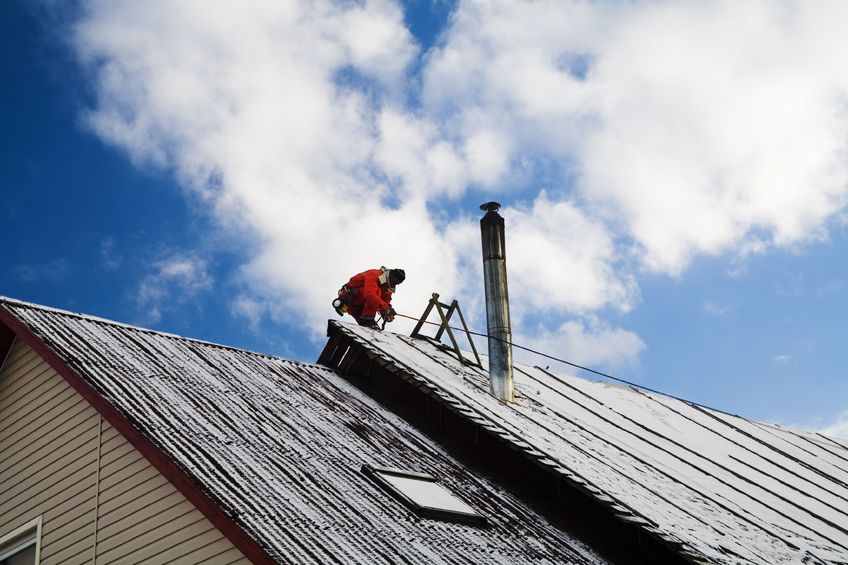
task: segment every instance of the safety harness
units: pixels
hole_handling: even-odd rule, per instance
[[[341,316],[350,312],[353,307],[352,301],[355,295],[360,289],[356,287],[352,287],[348,284],[345,284],[339,289],[337,298],[332,301],[332,305],[336,312]],[[392,292],[396,291],[394,287],[390,286],[390,270],[384,266],[381,266],[381,273],[378,277],[378,283],[382,286],[386,287]],[[379,314],[382,319],[382,327],[385,327],[386,322],[390,320],[380,312]]]
[[[352,305],[354,289],[346,284],[339,289],[337,298],[333,300],[332,305],[336,312],[341,316],[348,312]]]

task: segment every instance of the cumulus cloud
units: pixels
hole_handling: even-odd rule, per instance
[[[247,320],[249,328],[255,333],[259,332],[262,319],[267,311],[267,305],[247,295],[239,295],[230,303],[230,313],[234,316],[241,317]]]
[[[577,181],[562,188],[579,194],[592,212],[612,222],[635,241],[642,265],[655,271],[679,275],[697,253],[746,252],[763,234],[762,244],[782,246],[821,237],[824,222],[846,203],[846,107],[848,54],[837,22],[848,16],[848,5],[838,2],[731,2],[670,2],[599,3],[546,1],[532,2],[461,2],[443,43],[429,57],[423,94],[433,115],[445,116],[446,127],[460,139],[471,139],[483,128],[510,140],[512,168],[561,163],[560,175],[573,175]]]
[[[612,369],[619,369],[637,365],[639,355],[646,347],[643,341],[635,333],[618,328],[614,328],[594,317],[566,322],[554,331],[539,328],[533,334],[519,337],[521,343],[534,350],[548,353],[560,358],[586,366],[603,366]],[[521,349],[514,349],[514,355],[517,360],[538,365],[551,365],[560,370],[567,368]]]
[[[182,254],[173,254],[168,257],[154,263],[152,272],[143,278],[138,287],[136,295],[136,301],[139,307],[143,311],[146,323],[156,323],[161,319],[163,310],[174,304],[183,304],[195,299],[198,295],[212,286],[214,278],[209,274],[207,264],[204,259]]]
[[[621,275],[615,268],[618,252],[610,234],[603,224],[589,217],[573,203],[568,201],[551,201],[544,190],[535,200],[532,208],[507,210],[504,214],[509,226],[507,249],[510,281],[523,291],[511,295],[517,304],[527,303],[528,307],[519,309],[529,313],[543,310],[558,309],[569,312],[587,312],[607,306],[613,306],[625,311],[631,308],[636,293],[635,284],[629,277]]]
[[[824,435],[842,439],[843,440],[848,440],[848,410],[845,410],[837,416],[834,422],[815,431]]]
[[[383,263],[404,265],[412,275],[411,289],[449,287],[451,268],[443,276],[432,265],[453,263],[451,253],[444,251],[427,210],[425,197],[387,178],[392,173],[373,164],[380,141],[381,112],[374,97],[387,104],[402,94],[403,72],[416,50],[398,5],[379,1],[362,4],[251,2],[239,5],[160,2],[133,4],[89,3],[86,15],[77,25],[74,43],[84,66],[92,73],[97,101],[86,117],[89,126],[102,138],[127,152],[137,163],[170,168],[188,189],[200,195],[225,227],[251,230],[256,246],[246,252],[243,272],[256,293],[269,299],[275,317],[288,322],[310,320],[312,331],[320,332],[332,296],[348,274]],[[438,150],[432,159],[436,176],[443,175]]]
[[[481,320],[479,236],[474,211],[457,211],[469,201],[506,200],[510,288],[517,330],[594,359],[632,361],[645,344],[627,331],[587,321],[606,308],[626,312],[639,302],[638,279],[641,268],[679,276],[697,254],[731,251],[739,257],[822,237],[827,220],[842,210],[846,196],[846,107],[848,52],[841,30],[848,6],[839,2],[703,2],[463,1],[458,4],[435,48],[423,54],[405,25],[402,7],[391,0],[210,3],[187,0],[119,3],[90,0],[74,30],[72,44],[92,82],[95,100],[85,119],[94,134],[123,151],[138,165],[166,168],[214,214],[222,228],[252,234],[240,275],[251,295],[235,301],[232,310],[255,324],[266,314],[285,323],[307,324],[312,336],[321,336],[334,292],[351,273],[381,265],[405,267],[408,277],[395,299],[399,311],[417,314],[434,290],[460,299],[472,319]]]

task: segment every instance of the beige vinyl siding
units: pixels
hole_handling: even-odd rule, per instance
[[[51,556],[71,548],[93,548],[94,501],[95,495],[99,415],[33,351],[18,340],[13,346],[0,373],[0,536],[40,516],[43,520],[41,557],[43,563],[57,563]]]
[[[130,444],[28,346],[17,339],[0,371],[0,536],[40,516],[44,519],[40,554],[44,565],[63,563],[192,563],[249,563],[246,558]]]

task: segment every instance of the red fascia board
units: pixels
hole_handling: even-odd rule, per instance
[[[132,426],[128,420],[65,362],[7,308],[0,303],[0,347],[3,343],[4,329],[10,330],[36,352],[60,375],[132,445],[164,476],[227,538],[254,564],[271,564],[276,563],[260,545],[229,518],[195,483],[190,477],[153,443]]]

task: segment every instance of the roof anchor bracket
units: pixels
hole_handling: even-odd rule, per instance
[[[414,338],[423,339],[432,343],[442,351],[454,353],[461,363],[483,369],[481,360],[472,339],[472,335],[465,321],[457,300],[453,300],[450,305],[440,302],[438,293],[433,293],[431,298],[424,312],[410,335]],[[458,314],[467,340],[473,353],[475,360],[468,359],[463,355],[453,331],[460,329],[449,326],[449,322],[454,313]],[[440,326],[435,336],[425,335],[419,332],[425,323]],[[437,312],[441,321],[440,323],[431,322],[427,320],[434,308]],[[442,337],[446,332],[452,346],[441,343]]]

